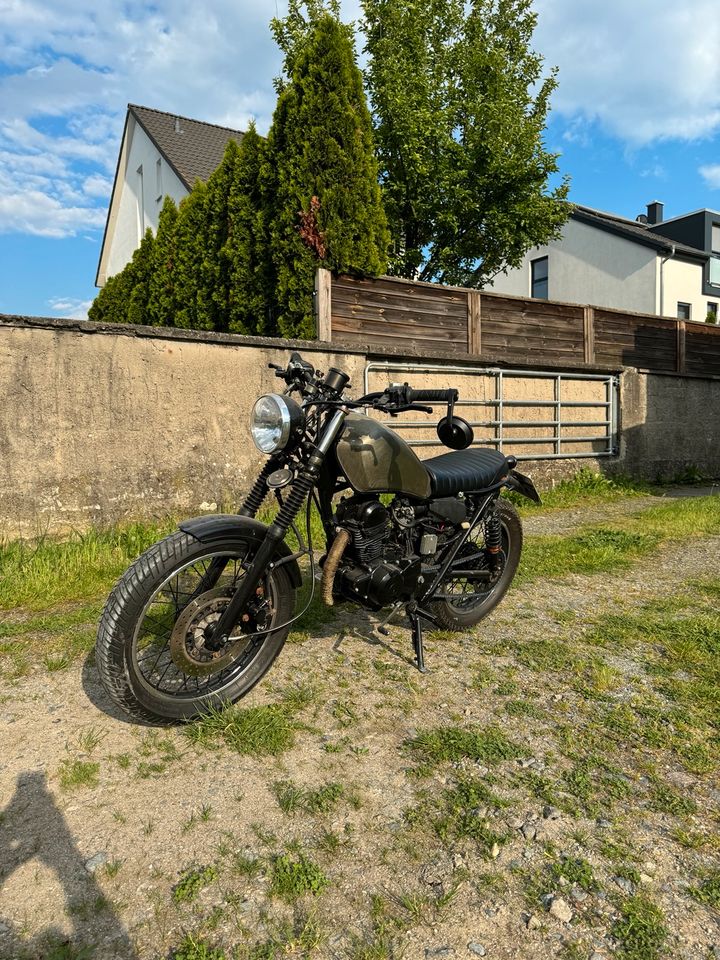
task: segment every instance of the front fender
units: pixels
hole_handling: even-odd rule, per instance
[[[233,514],[209,514],[180,522],[179,529],[202,543],[212,544],[233,537],[250,540],[258,546],[265,538],[267,527],[257,519]],[[289,574],[294,588],[301,587],[302,579],[297,560],[292,559],[283,564]],[[281,541],[276,548],[276,557],[281,558],[291,556],[292,552],[285,541]]]

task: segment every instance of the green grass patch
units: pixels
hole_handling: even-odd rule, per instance
[[[404,743],[421,768],[429,769],[439,764],[467,759],[492,765],[506,760],[519,758],[527,755],[527,751],[513,742],[496,726],[481,727],[477,726],[465,728],[449,726],[428,729],[418,732],[417,736]]]
[[[83,787],[96,787],[99,782],[99,775],[100,763],[72,759],[61,761],[59,775],[61,789],[66,790],[71,790]]]
[[[528,582],[543,577],[561,577],[570,574],[588,575],[628,568],[632,562],[654,550],[660,541],[659,536],[651,532],[635,532],[603,527],[585,529],[571,536],[530,536],[526,538],[516,583]]]
[[[42,610],[58,604],[96,598],[108,593],[112,585],[134,560],[154,543],[173,530],[176,524],[169,520],[158,524],[137,523],[75,534],[62,542],[45,537],[30,541],[13,541],[0,544],[0,609],[25,608],[31,610]]]
[[[539,505],[515,493],[504,494],[520,509],[520,513],[530,515],[540,512],[598,503],[612,502],[626,498],[643,496],[656,493],[657,489],[643,481],[621,476],[612,478],[593,472],[586,468],[582,468],[572,477],[559,482],[553,487],[541,492],[542,504]]]
[[[341,784],[334,782],[327,783],[315,789],[303,788],[291,781],[285,780],[272,783],[272,791],[281,809],[284,813],[293,814],[300,812],[312,814],[321,814],[329,812],[335,808],[346,792]]]
[[[194,901],[201,890],[217,879],[218,873],[214,866],[209,865],[202,867],[189,869],[182,874],[180,879],[173,889],[172,896],[175,903],[186,903]]]
[[[298,724],[291,713],[285,706],[267,705],[248,708],[229,707],[219,710],[214,709],[185,728],[184,733],[197,746],[213,748],[223,743],[240,754],[256,756],[278,755],[293,747]]]
[[[621,901],[619,908],[620,917],[613,926],[612,934],[621,942],[618,955],[626,960],[657,960],[665,955],[663,950],[668,934],[662,911],[644,895],[636,895]]]
[[[192,934],[187,934],[180,945],[171,952],[172,960],[226,960],[226,954],[222,949],[213,947],[209,942],[201,938],[197,938]]]
[[[699,886],[694,886],[689,888],[688,892],[697,902],[708,905],[716,909],[720,909],[720,869],[715,869],[706,875]]]
[[[291,902],[306,894],[319,895],[329,886],[330,881],[316,864],[302,853],[294,858],[286,854],[276,857],[272,866],[270,893],[285,900]]]

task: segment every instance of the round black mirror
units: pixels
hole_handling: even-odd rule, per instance
[[[470,446],[473,441],[474,437],[473,431],[470,425],[464,419],[454,416],[451,417],[445,416],[439,422],[437,426],[437,435],[443,445],[452,449],[459,450],[465,449]]]

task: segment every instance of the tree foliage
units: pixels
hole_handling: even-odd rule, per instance
[[[153,249],[146,322],[152,325],[173,326],[177,307],[175,288],[176,250],[176,231],[178,212],[176,204],[170,196],[166,196],[161,211]]]
[[[307,39],[301,42],[293,32],[293,47],[285,52],[293,74],[280,93],[269,135],[264,175],[268,201],[268,219],[275,278],[275,293],[278,329],[285,336],[313,337],[315,330],[312,297],[315,271],[318,265],[339,271],[377,275],[385,270],[388,232],[378,184],[378,171],[374,154],[371,123],[353,47],[347,30],[332,14],[322,13],[312,25]]]
[[[568,215],[566,180],[548,194],[548,179],[558,172],[557,155],[545,151],[543,137],[550,96],[556,85],[555,70],[543,78],[543,59],[530,48],[536,17],[528,0],[362,0],[368,60],[366,79],[375,120],[375,135],[385,204],[393,239],[390,271],[401,276],[479,287],[506,267],[518,266],[526,250],[555,238]]]
[[[110,277],[95,299],[88,312],[88,319],[97,322],[111,322],[143,324],[148,323],[146,319],[154,241],[152,230],[148,227],[139,247],[134,252],[131,259],[124,269],[114,276]]]

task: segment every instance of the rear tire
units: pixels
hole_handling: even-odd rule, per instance
[[[502,531],[502,548],[505,555],[505,563],[499,577],[489,590],[477,591],[476,600],[463,595],[463,604],[456,603],[444,599],[433,603],[431,609],[441,628],[453,631],[460,631],[476,624],[486,616],[500,603],[515,576],[522,551],[523,535],[521,521],[513,505],[506,500],[500,498],[496,501],[495,510],[500,519]]]
[[[208,546],[179,530],[151,547],[131,565],[110,594],[100,620],[95,653],[100,678],[113,703],[134,720],[153,724],[187,720],[242,698],[263,677],[283,647],[290,625],[273,630],[273,624],[284,624],[292,618],[295,603],[294,590],[287,570],[282,566],[267,573],[262,581],[272,614],[263,635],[236,640],[236,656],[222,669],[212,672],[213,660],[200,668],[210,672],[199,675],[182,670],[177,664],[182,644],[173,651],[171,640],[177,621],[201,587],[203,573],[215,557],[228,558],[221,579],[226,590],[220,601],[208,599],[206,619],[192,623],[193,629],[201,636],[203,624],[210,623],[251,561],[257,544],[238,536]],[[152,669],[158,674],[163,667],[171,680],[156,682]],[[158,658],[151,668],[142,666],[158,652]],[[198,584],[193,595],[193,581]],[[211,590],[203,594],[210,599]]]

